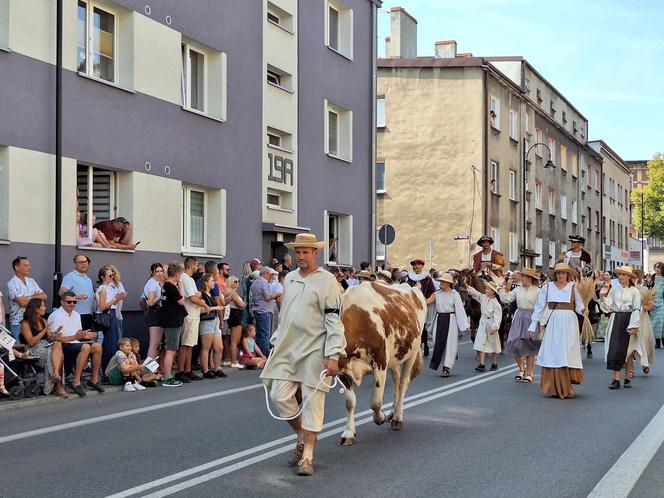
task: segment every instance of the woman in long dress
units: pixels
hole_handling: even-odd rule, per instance
[[[654,265],[655,276],[654,277],[654,283],[655,293],[653,297],[653,308],[650,314],[654,336],[656,343],[655,347],[660,348],[662,344],[662,338],[664,334],[664,263],[659,262]]]
[[[613,379],[608,388],[614,390],[620,389],[620,379],[621,371],[625,367],[628,353],[628,348],[631,336],[636,335],[640,326],[641,295],[638,289],[632,285],[631,279],[634,275],[632,267],[624,266],[615,270],[619,280],[618,284],[613,285],[607,297],[601,300],[600,305],[605,312],[611,312],[605,344],[605,357],[607,364],[607,369],[613,371]],[[631,387],[631,380],[626,375],[623,384],[626,389]]]
[[[538,280],[536,270],[529,268],[525,268],[521,271],[522,279],[522,285],[507,293],[507,283],[497,291],[503,303],[510,303],[516,301],[517,309],[513,318],[506,343],[506,353],[514,356],[519,367],[519,371],[514,380],[518,382],[532,383],[533,378],[535,359],[540,347],[541,342],[535,333],[528,330],[532,318],[532,314],[539,295],[539,288],[536,284]]]
[[[499,331],[502,319],[502,307],[497,298],[497,288],[492,282],[485,282],[485,294],[480,293],[479,291],[471,287],[467,287],[468,294],[481,305],[481,317],[473,348],[479,352],[479,363],[475,370],[479,372],[486,371],[485,361],[487,352],[492,355],[492,364],[490,370],[494,371],[498,369],[497,360],[497,356],[502,350],[499,335]]]
[[[566,263],[558,263],[554,270],[554,281],[546,283],[540,291],[537,303],[533,312],[529,332],[533,333],[537,331],[541,322],[545,329],[536,364],[542,367],[541,388],[544,393],[562,399],[576,397],[572,385],[582,384],[584,377],[580,351],[579,326],[576,314],[583,314],[584,310],[583,302],[573,281],[573,271]]]
[[[646,298],[648,292],[648,288],[641,284],[641,279],[644,273],[640,270],[634,270],[636,275],[632,280],[635,287],[639,290],[641,297],[640,327],[637,334],[630,337],[627,355],[627,370],[626,374],[628,379],[632,378],[634,374],[634,361],[638,359],[645,377],[650,373],[650,364],[655,362],[655,339],[653,335],[652,325],[649,314],[653,307],[652,297]]]
[[[427,299],[427,304],[435,304],[436,313],[432,323],[432,332],[434,339],[434,346],[430,364],[430,369],[437,370],[442,362],[443,366],[442,377],[449,377],[457,357],[458,347],[458,333],[469,329],[469,321],[464,309],[464,305],[458,292],[452,288],[454,281],[453,277],[448,273],[444,273],[435,279],[440,284],[440,288]]]

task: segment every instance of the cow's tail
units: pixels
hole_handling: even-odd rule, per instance
[[[413,365],[411,371],[410,377],[411,381],[417,377],[421,372],[423,368],[423,356],[418,342],[417,346],[417,355]]]

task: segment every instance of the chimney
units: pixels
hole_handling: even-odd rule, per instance
[[[457,55],[457,42],[454,40],[447,40],[443,41],[439,41],[435,42],[435,47],[434,58],[455,58]]]
[[[390,37],[386,38],[386,57],[391,58],[417,58],[417,21],[403,7],[394,7],[389,10],[391,17],[391,26]]]

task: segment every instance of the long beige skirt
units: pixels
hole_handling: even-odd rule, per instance
[[[544,393],[553,396],[563,399],[573,394],[572,384],[577,385],[582,383],[584,379],[583,369],[571,368],[567,367],[555,368],[542,367],[541,376],[541,388]]]

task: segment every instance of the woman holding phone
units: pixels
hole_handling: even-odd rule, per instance
[[[19,335],[19,339],[22,343],[27,345],[29,354],[39,359],[38,365],[45,371],[44,393],[48,395],[52,392],[65,399],[69,397],[64,388],[62,377],[64,357],[61,343],[56,340],[60,335],[62,327],[55,331],[51,331],[47,322],[44,318],[46,311],[45,303],[40,299],[31,299],[26,307]]]
[[[103,349],[101,371],[105,371],[107,364],[116,352],[116,345],[121,336],[120,324],[117,314],[118,303],[121,303],[126,296],[125,292],[119,290],[114,284],[114,272],[111,266],[104,266],[99,270],[98,277],[98,286],[96,294],[98,306],[98,313],[107,313],[109,317],[109,324],[108,329],[104,331]]]

